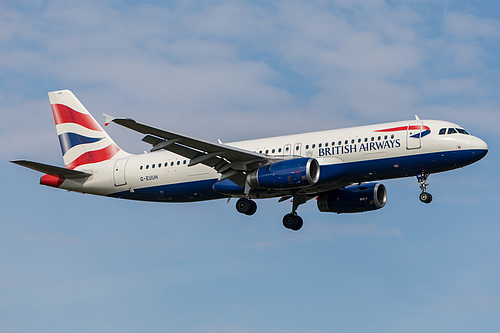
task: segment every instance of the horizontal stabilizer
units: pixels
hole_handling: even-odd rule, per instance
[[[11,162],[36,171],[55,176],[68,179],[85,178],[91,176],[91,174],[85,172],[64,168],[31,161],[23,160],[15,160]]]

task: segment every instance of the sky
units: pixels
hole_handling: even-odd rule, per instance
[[[2,188],[0,210],[0,332],[181,332],[226,333],[420,332],[497,332],[500,325],[500,247],[498,157],[500,109],[500,6],[496,1],[360,0],[314,1],[117,1],[0,0],[0,173]],[[312,200],[298,209],[305,225],[298,233],[283,228],[281,218],[292,209],[290,203],[271,199],[258,201],[258,212],[251,217],[236,213],[234,199],[185,204],[164,204],[128,201],[71,193],[38,185],[40,174],[7,162],[19,158],[63,166],[47,92],[70,88],[99,122],[101,112],[133,118],[166,129],[207,140],[224,142],[409,119],[438,119],[456,122],[489,144],[489,153],[482,161],[462,169],[430,176],[428,190],[435,198],[429,206],[420,203],[416,178],[383,181],[388,191],[388,203],[382,210],[358,214],[321,214]],[[121,148],[135,154],[149,149],[138,134],[116,125],[105,128]]]

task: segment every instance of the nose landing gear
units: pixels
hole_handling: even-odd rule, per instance
[[[432,200],[432,196],[430,193],[426,192],[426,187],[430,184],[427,184],[427,179],[429,175],[428,173],[423,172],[419,174],[417,174],[417,179],[420,185],[420,189],[422,190],[421,194],[419,196],[420,201],[424,203],[429,204]]]

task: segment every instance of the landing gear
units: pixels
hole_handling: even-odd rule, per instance
[[[252,215],[256,212],[257,208],[257,204],[252,200],[245,198],[241,198],[237,201],[236,206],[236,208],[238,212],[248,215]]]
[[[419,196],[420,201],[427,204],[431,202],[432,200],[432,196],[430,193],[426,192],[426,187],[430,184],[427,184],[427,179],[429,175],[428,173],[423,172],[419,174],[417,174],[417,179],[420,185],[420,189],[422,190],[421,194]]]
[[[303,225],[303,220],[300,216],[295,213],[290,213],[285,215],[283,219],[283,223],[284,227],[292,230],[297,231],[301,229]]]
[[[420,201],[424,202],[422,203],[427,203],[427,204],[431,202],[432,200],[432,196],[431,194],[426,192],[422,192],[419,196]]]
[[[296,212],[298,206],[306,202],[308,199],[306,196],[302,195],[294,195],[292,201],[292,212],[288,214],[285,215],[283,219],[283,224],[285,228],[297,231],[301,229],[303,225],[303,220]]]

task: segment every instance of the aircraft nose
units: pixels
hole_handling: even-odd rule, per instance
[[[476,152],[474,152],[478,157],[478,159],[480,159],[486,155],[488,151],[488,146],[485,141],[481,139],[476,137],[472,137],[471,140],[470,148]]]

